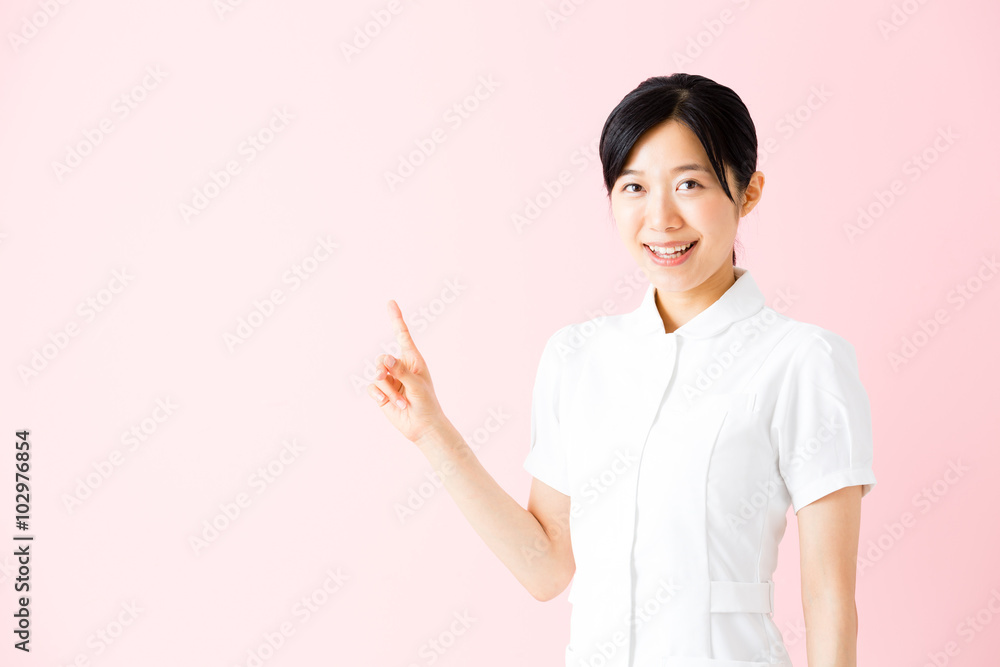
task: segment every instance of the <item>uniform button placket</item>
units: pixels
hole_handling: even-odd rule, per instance
[[[627,667],[636,667],[634,663],[635,653],[634,648],[637,590],[637,581],[634,557],[634,548],[637,535],[637,515],[638,487],[642,474],[642,454],[645,448],[649,434],[658,412],[662,405],[676,366],[676,334],[665,334],[655,338],[649,346],[650,355],[649,364],[650,372],[664,374],[659,384],[660,392],[660,400],[652,405],[652,410],[643,416],[644,423],[643,440],[639,447],[639,460],[635,474],[632,478],[633,490],[629,518],[632,528],[632,539],[628,551],[627,561],[630,585],[629,589],[630,601],[629,615],[630,621],[630,631],[627,639],[628,651]]]

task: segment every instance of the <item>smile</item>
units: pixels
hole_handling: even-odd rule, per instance
[[[675,266],[683,263],[691,252],[696,246],[698,242],[694,241],[685,245],[668,247],[664,246],[658,246],[656,251],[648,245],[644,244],[643,245],[648,256],[650,256],[655,264],[663,266]],[[664,252],[669,249],[675,252]]]

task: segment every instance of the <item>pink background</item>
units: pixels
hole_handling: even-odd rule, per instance
[[[987,261],[998,254],[997,8],[995,3],[847,2],[828,7],[798,2],[512,2],[411,1],[325,3],[244,1],[221,15],[212,0],[178,3],[10,1],[0,9],[5,45],[0,50],[0,272],[3,325],[0,428],[9,444],[0,456],[0,542],[13,544],[13,433],[32,430],[32,653],[15,652],[9,631],[0,650],[2,664],[245,665],[273,633],[293,628],[265,665],[561,665],[570,620],[566,594],[546,605],[534,601],[476,535],[443,488],[403,522],[395,510],[426,482],[430,464],[391,425],[365,391],[376,356],[395,343],[385,302],[396,298],[434,377],[442,407],[501,485],[522,504],[527,503],[530,394],[541,347],[555,328],[594,317],[607,298],[622,312],[636,308],[645,285],[613,228],[595,147],[604,119],[621,98],[647,76],[688,70],[730,86],[744,99],[758,127],[765,199],[741,224],[739,264],[749,268],[772,306],[785,294],[789,316],[829,328],[853,342],[873,407],[878,488],[864,503],[857,597],[860,620],[859,665],[988,664],[1000,651],[1000,549],[998,545],[997,278]],[[791,512],[778,569],[775,618],[797,665],[805,665],[795,522]],[[438,127],[445,140],[392,190],[384,177]],[[238,497],[250,503],[198,554],[189,541]],[[13,546],[2,546],[0,608],[9,628],[15,603]],[[233,160],[240,170],[186,223],[180,212]],[[277,288],[283,300],[232,350],[225,340]],[[446,112],[476,92],[481,77],[497,83],[458,124]],[[101,139],[67,174],[53,167],[89,136]],[[520,231],[511,220],[532,199],[546,206]],[[375,36],[350,59],[341,50],[367,25]],[[565,169],[570,183],[548,201],[544,189]],[[65,503],[88,478],[97,486],[71,508]],[[877,214],[852,240],[859,207]],[[36,352],[50,356],[37,373],[22,377]],[[463,613],[475,620],[456,638],[448,630]],[[268,142],[256,154],[239,148],[253,134]],[[322,585],[337,570],[348,578],[331,594]],[[269,464],[281,473],[265,484],[253,474]],[[299,265],[312,272],[298,284],[287,273]],[[488,433],[491,411],[506,415],[500,428]],[[276,464],[286,440],[301,450]],[[917,352],[894,368],[907,340]],[[132,428],[147,430],[142,441],[121,439]],[[282,125],[272,120],[275,108],[293,116]],[[321,600],[307,616],[300,599]]]

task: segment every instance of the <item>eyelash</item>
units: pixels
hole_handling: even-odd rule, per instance
[[[687,179],[681,183],[694,183],[697,188],[704,187],[696,181],[692,179]],[[635,183],[627,183],[622,187],[622,191],[629,192],[625,189],[632,185],[639,185]],[[691,188],[686,190],[692,190],[696,188]]]

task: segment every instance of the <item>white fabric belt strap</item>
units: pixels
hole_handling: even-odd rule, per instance
[[[746,582],[710,581],[710,612],[739,612],[772,613],[774,608],[773,601],[773,593],[774,585],[772,580],[758,583]]]

